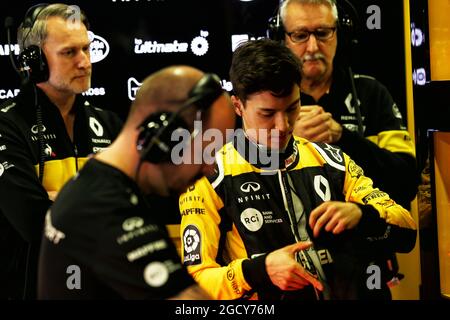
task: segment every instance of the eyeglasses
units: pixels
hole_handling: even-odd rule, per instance
[[[292,42],[297,43],[304,43],[308,41],[312,33],[315,36],[316,40],[324,42],[325,41],[330,40],[333,36],[336,30],[336,27],[325,27],[323,28],[318,28],[312,31],[311,31],[304,29],[285,33],[288,35]]]

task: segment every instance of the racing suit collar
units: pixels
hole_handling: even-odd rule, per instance
[[[284,151],[274,150],[262,145],[256,143],[247,137],[244,130],[236,130],[233,140],[234,147],[245,160],[254,166],[260,169],[273,170],[284,169],[288,169],[295,166],[298,162],[299,156],[297,142],[293,136],[290,139],[287,146]]]

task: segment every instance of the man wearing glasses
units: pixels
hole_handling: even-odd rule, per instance
[[[417,192],[418,180],[416,171],[415,148],[403,123],[402,116],[387,89],[374,78],[364,75],[352,74],[351,69],[335,60],[338,44],[339,23],[337,6],[335,0],[287,0],[282,3],[279,9],[282,27],[284,28],[284,43],[302,62],[301,100],[302,106],[296,125],[294,133],[311,141],[331,143],[337,145],[363,168],[365,174],[373,179],[374,186],[386,192],[398,203],[408,209]],[[397,273],[395,257],[382,258],[379,263],[385,271],[385,281],[393,280]],[[386,258],[394,267],[384,268]],[[342,34],[343,37],[351,35]]]
[[[362,166],[366,174],[374,180],[374,184],[387,192],[400,204],[407,208],[417,192],[417,185],[414,146],[406,129],[402,122],[402,117],[395,103],[386,88],[373,78],[363,75],[352,75],[359,101],[363,133],[358,133],[358,118],[348,73],[344,66],[335,65],[334,61],[338,44],[338,12],[334,0],[287,0],[280,6],[280,15],[286,33],[285,44],[302,62],[302,71],[301,92],[302,108],[296,126],[295,133],[312,141],[321,141],[338,145]]]

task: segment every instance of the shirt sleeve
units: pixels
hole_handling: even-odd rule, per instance
[[[244,278],[242,264],[246,259],[245,254],[242,258],[230,259],[224,263],[218,263],[224,259],[222,256],[223,246],[227,246],[223,232],[235,233],[231,238],[239,238],[236,229],[222,230],[223,222],[218,211],[224,207],[222,201],[206,178],[202,178],[184,194],[179,198],[180,212],[182,216],[181,225],[182,255],[183,262],[187,267],[189,272],[203,289],[215,299],[239,299],[252,289]]]
[[[5,117],[0,117],[0,207],[2,212],[12,225],[26,241],[40,243],[45,213],[52,203],[46,191],[39,181],[30,148],[25,137],[25,133],[18,127]]]
[[[375,80],[360,79],[366,83],[366,90],[360,87],[361,108],[366,109],[363,123],[366,128],[366,136],[362,137],[357,133],[343,128],[342,137],[336,144],[341,147],[344,151],[364,169],[365,174],[373,179],[374,185],[387,192],[397,202],[409,208],[411,201],[415,198],[419,182],[415,157],[415,150],[413,142],[403,123],[402,115],[389,92],[382,84]]]
[[[378,144],[344,128],[341,139],[337,144],[356,161],[364,167],[364,171],[368,176],[372,177],[376,186],[382,188],[387,192],[399,203],[408,208],[410,203],[416,196],[418,184],[416,165],[416,161],[414,156],[411,151],[414,150],[408,132],[404,131],[393,131],[380,133],[376,139]]]
[[[373,187],[372,180],[364,175],[362,168],[357,165],[348,155],[344,154],[346,166],[346,173],[344,185],[344,193],[346,201],[354,202],[359,205],[363,213],[360,221],[356,229],[364,238],[367,242],[376,247],[391,250],[397,252],[407,252],[411,251],[415,244],[416,236],[416,224],[408,211],[391,199],[389,195],[385,192]]]

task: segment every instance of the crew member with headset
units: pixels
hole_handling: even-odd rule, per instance
[[[347,57],[351,56],[351,44],[356,42],[354,29],[355,23],[348,12],[353,12],[356,18],[356,12],[349,1],[321,0],[286,0],[281,3],[277,15],[269,20],[268,34],[270,38],[284,42],[302,62],[301,100],[302,107],[293,133],[311,141],[331,143],[337,145],[363,168],[365,174],[373,179],[374,186],[386,192],[398,203],[406,208],[410,208],[410,203],[415,197],[418,185],[418,176],[416,168],[415,149],[409,134],[404,125],[401,113],[386,87],[372,77],[360,74],[353,74],[350,64],[342,59],[335,59],[337,49],[341,51],[339,56]],[[396,280],[396,259],[389,253],[382,253],[388,257],[388,263],[377,261],[381,266],[385,266],[385,281]],[[348,8],[347,12],[343,12],[344,5]]]
[[[90,88],[91,75],[90,42],[87,32],[89,25],[86,17],[77,6],[70,6],[63,4],[39,4],[28,9],[22,24],[18,28],[18,42],[21,48],[19,59],[20,70],[23,76],[23,84],[18,96],[2,104],[0,114],[0,235],[1,239],[0,288],[0,299],[31,299],[36,297],[37,264],[45,214],[63,184],[81,168],[89,155],[107,148],[120,131],[123,122],[114,113],[94,107],[80,94]],[[79,21],[73,17],[80,17]]]
[[[136,299],[209,299],[181,265],[181,261],[161,219],[168,214],[167,210],[162,210],[146,200],[146,195],[152,194],[158,197],[179,194],[204,174],[211,174],[214,167],[203,156],[210,151],[219,149],[224,143],[226,129],[233,127],[235,119],[229,96],[223,91],[218,77],[187,66],[171,66],[158,71],[145,79],[137,94],[123,129],[109,149],[90,159],[76,177],[66,184],[45,219],[45,236],[42,243],[39,271],[38,299],[111,299],[115,298]],[[217,134],[213,144],[203,141],[199,125],[200,120],[203,130],[213,129]]]

